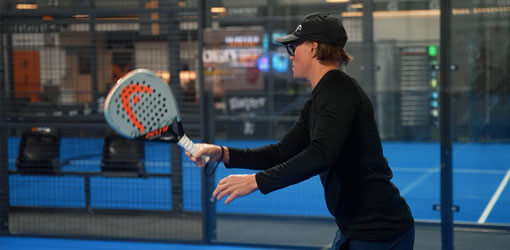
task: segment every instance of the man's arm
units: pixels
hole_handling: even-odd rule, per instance
[[[265,170],[256,174],[256,180],[259,190],[265,194],[284,187],[303,181],[328,169],[334,162],[337,159],[350,130],[351,124],[360,102],[360,97],[358,91],[353,83],[333,83],[321,92],[317,93],[318,103],[316,109],[311,111],[319,113],[309,146],[301,152],[293,157],[271,168]]]
[[[287,160],[301,151],[309,144],[309,136],[307,131],[302,122],[303,121],[298,120],[285,136],[282,139],[279,143],[265,146],[253,149],[246,149],[228,148],[224,151],[226,152],[224,159],[225,165],[228,168],[242,168],[258,170],[264,170],[273,167],[278,164]]]

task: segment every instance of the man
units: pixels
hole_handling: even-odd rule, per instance
[[[340,70],[340,65],[348,63],[352,58],[343,50],[348,37],[339,19],[326,14],[314,13],[305,17],[292,34],[276,39],[280,43],[284,44],[289,52],[294,78],[305,79],[313,88],[311,96],[302,109],[299,118],[279,143],[254,149],[239,149],[206,144],[200,144],[200,150],[193,156],[187,154],[200,168],[206,164],[200,156],[207,155],[213,160],[223,161],[228,169],[233,167],[262,170],[256,174],[246,175],[231,175],[221,180],[213,193],[213,197],[218,200],[227,196],[225,203],[258,190],[265,194],[305,180],[318,174],[323,185],[327,207],[336,220],[339,228],[331,249],[412,249],[414,242],[414,222],[409,208],[396,187],[391,183],[392,173],[384,156],[374,117],[372,104],[355,80]]]

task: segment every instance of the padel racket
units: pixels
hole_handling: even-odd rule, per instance
[[[163,141],[176,143],[182,147],[187,151],[194,155],[197,151],[197,146],[185,135],[178,108],[177,103],[171,90],[167,83],[165,82],[152,71],[145,69],[137,69],[130,72],[117,81],[116,85],[111,89],[105,100],[104,107],[104,113],[106,120],[110,127],[123,137],[133,139]],[[209,155],[202,158],[209,163]]]

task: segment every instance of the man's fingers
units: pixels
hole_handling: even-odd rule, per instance
[[[195,163],[198,167],[203,168],[207,164],[206,160],[205,160],[208,154],[206,148],[198,147],[198,150],[193,154],[189,153],[191,152],[186,152],[186,156],[187,154],[189,156],[191,161]]]
[[[218,184],[219,185],[225,184],[227,181],[227,179],[228,177],[221,179]]]
[[[199,168],[202,168],[206,166],[207,164],[207,163],[204,159],[200,158],[199,157],[197,164]]]
[[[255,190],[253,187],[252,183],[254,180],[254,175],[231,175],[219,181],[219,182],[216,188],[213,192],[212,196],[212,200],[218,201],[225,197],[227,197],[223,203],[227,204],[231,203],[233,200],[251,193]]]
[[[223,191],[222,191],[217,195],[216,200],[220,201],[218,200],[220,200],[224,197],[228,195],[229,195],[230,191],[229,193],[229,190],[225,190]]]
[[[194,157],[198,158],[202,158],[201,156],[205,154],[206,156],[207,154],[206,155],[207,151],[206,153],[206,147],[205,147],[200,144],[197,147],[197,149],[193,155]]]
[[[209,144],[196,144],[196,150],[193,155],[190,151],[185,151],[185,155],[189,157],[189,159],[199,167],[201,168],[205,166],[206,166],[207,162],[206,159],[208,159],[208,161],[213,157],[217,158],[217,156],[219,156],[218,150],[220,150],[220,147],[215,145]],[[216,159],[213,160],[216,161]]]
[[[206,164],[205,160],[201,157],[197,157],[197,155],[191,155],[190,153],[189,157],[190,161],[191,161],[197,165],[197,166],[201,168],[205,166]]]
[[[228,187],[225,185],[221,185],[219,184],[213,192],[213,197],[216,198],[219,193],[220,193]]]
[[[220,187],[218,186],[223,185],[227,184],[228,181],[230,176],[228,176],[224,178],[219,181],[217,186]]]
[[[235,199],[239,197],[238,196],[236,193],[232,193],[225,201],[224,204],[228,204]]]

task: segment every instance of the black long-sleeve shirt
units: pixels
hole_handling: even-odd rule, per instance
[[[336,70],[332,70],[325,74],[317,84],[301,112],[299,119],[279,143],[254,149],[243,149],[229,148],[230,162],[227,167],[233,167],[263,170],[255,175],[260,192],[265,194],[302,181],[319,174],[322,182],[327,206],[331,214],[336,218],[336,222],[343,234],[353,239],[372,241],[389,240],[404,232],[412,226],[413,220],[410,210],[396,187],[391,183],[392,173],[384,156],[374,117],[372,104],[355,80],[343,72]]]

